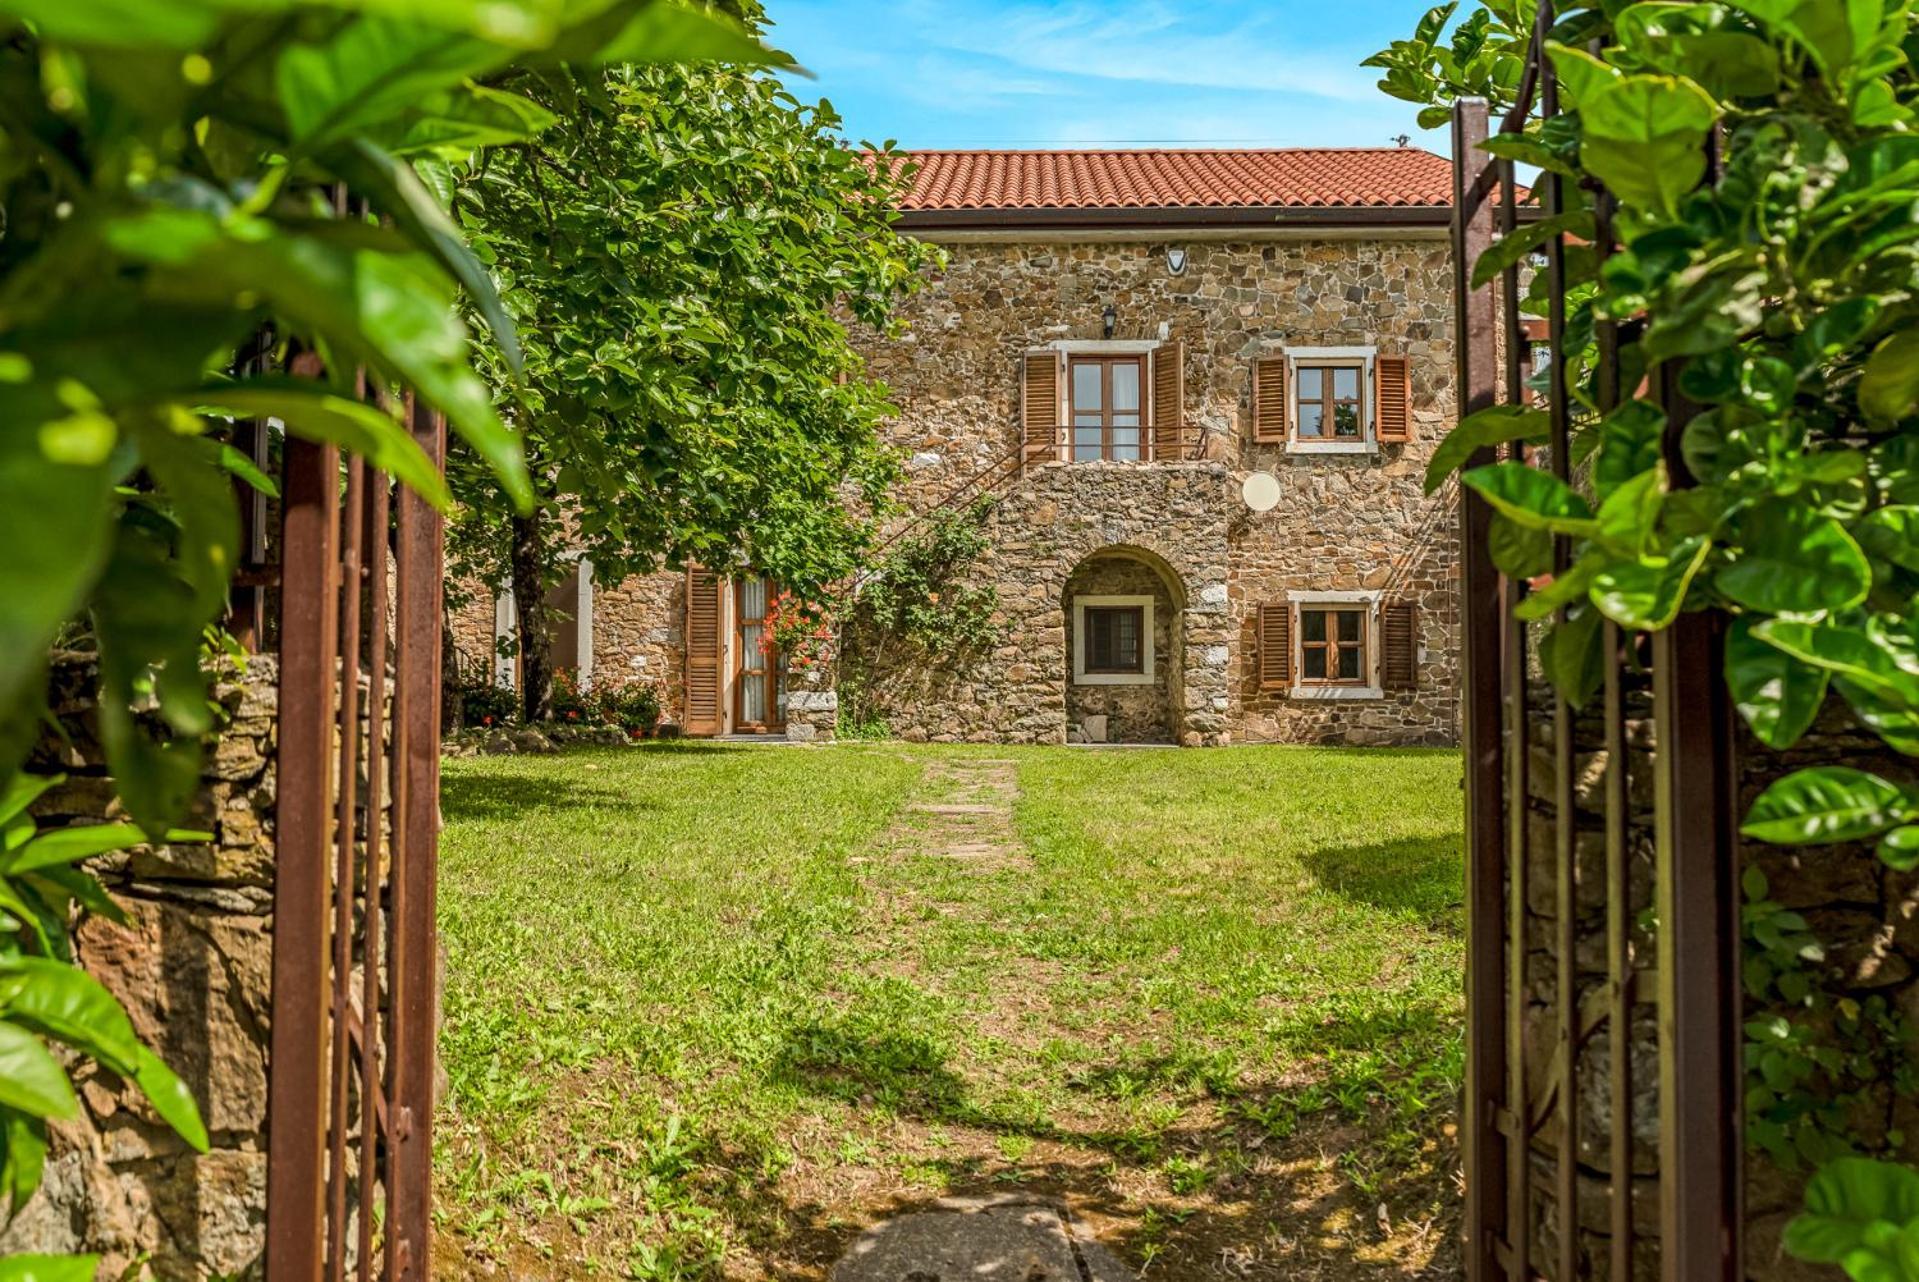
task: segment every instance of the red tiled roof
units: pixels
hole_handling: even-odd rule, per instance
[[[1442,208],[1451,205],[1452,166],[1447,158],[1416,148],[1318,148],[1251,150],[1005,151],[921,151],[907,158],[918,165],[910,191],[899,207],[904,214],[954,211],[1216,209],[1322,208],[1327,209]]]

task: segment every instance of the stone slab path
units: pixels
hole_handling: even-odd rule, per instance
[[[1077,1231],[1062,1203],[1014,1197],[999,1199],[944,1199],[936,1209],[901,1216],[875,1225],[860,1236],[830,1274],[831,1282],[1131,1282],[1134,1274],[1106,1250]]]
[[[1016,763],[995,758],[962,758],[929,762],[914,798],[907,804],[890,842],[897,852],[966,861],[994,868],[1031,862],[1013,829],[1013,806],[1018,794]]]

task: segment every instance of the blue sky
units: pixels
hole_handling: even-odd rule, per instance
[[[797,58],[818,78],[791,86],[803,100],[831,99],[854,140],[895,138],[908,147],[1236,146],[1387,145],[1402,132],[1434,151],[1448,150],[1444,130],[1422,133],[1414,123],[1415,109],[1378,92],[1375,72],[1357,66],[1364,57],[1413,29],[1428,0],[1023,0],[767,0],[772,42]]]

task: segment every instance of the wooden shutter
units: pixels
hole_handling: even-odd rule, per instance
[[[1258,606],[1257,619],[1257,662],[1260,690],[1286,689],[1292,685],[1292,650],[1291,635],[1292,605],[1288,604]]]
[[[1058,351],[1028,352],[1022,364],[1022,403],[1021,418],[1024,446],[1023,461],[1027,467],[1057,460],[1061,419],[1060,394],[1062,384],[1061,355]]]
[[[1286,359],[1282,355],[1257,358],[1254,363],[1253,408],[1253,440],[1257,442],[1285,443],[1288,436],[1288,413],[1286,401]]]
[[[1416,606],[1410,601],[1387,602],[1381,609],[1380,625],[1381,681],[1386,690],[1407,691],[1414,689],[1417,683],[1417,625]]]
[[[684,635],[685,661],[685,706],[682,730],[689,736],[718,736],[724,728],[721,707],[721,611],[724,580],[705,567],[689,566],[686,575],[686,611]]]
[[[1152,366],[1152,457],[1158,461],[1178,460],[1185,457],[1184,382],[1184,355],[1182,342],[1174,341],[1161,344],[1154,352]]]
[[[1406,356],[1380,356],[1375,359],[1375,427],[1377,440],[1382,443],[1410,443],[1413,439],[1410,399],[1410,362]]]

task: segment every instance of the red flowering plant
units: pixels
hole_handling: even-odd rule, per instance
[[[766,624],[760,642],[761,651],[769,657],[783,656],[792,670],[805,671],[818,667],[829,659],[832,647],[833,627],[830,613],[824,606],[807,602],[784,589],[776,589],[768,599]]]

